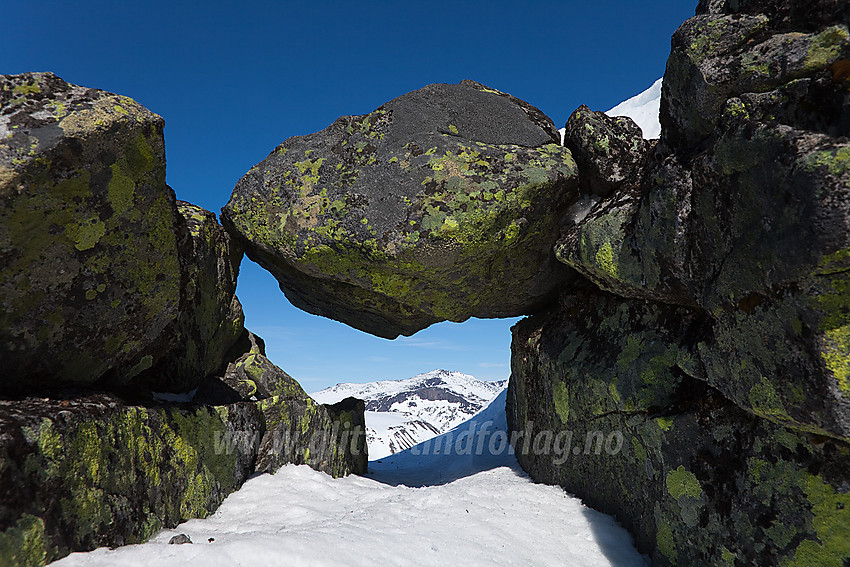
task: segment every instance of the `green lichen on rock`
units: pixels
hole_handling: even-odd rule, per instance
[[[44,524],[43,519],[27,514],[23,514],[14,526],[4,531],[0,536],[0,560],[4,565],[26,567],[40,567],[46,564],[52,553],[49,543],[45,541]]]
[[[696,477],[692,472],[685,470],[684,466],[680,465],[677,469],[668,472],[666,478],[666,484],[668,492],[674,499],[678,500],[684,496],[695,498],[699,498],[702,493],[701,487]]]
[[[614,515],[634,536],[639,550],[651,554],[655,565],[720,565],[757,563],[767,557],[779,565],[814,564],[841,565],[850,555],[845,539],[849,515],[845,509],[846,466],[850,465],[850,448],[846,442],[784,427],[742,410],[704,382],[707,373],[694,354],[704,337],[699,329],[710,320],[685,309],[589,291],[575,298],[575,291],[562,296],[561,306],[527,319],[514,326],[512,374],[508,395],[508,425],[514,432],[530,432],[532,438],[570,431],[573,446],[558,454],[552,444],[549,452],[523,451],[521,441],[514,445],[520,464],[538,481],[558,483],[593,507]],[[640,404],[621,386],[629,371],[645,378],[652,374],[668,387],[645,392]],[[595,439],[615,439],[618,433],[624,440],[616,452],[589,450]],[[558,398],[565,379],[569,387],[569,414],[559,411]],[[770,403],[773,395],[766,387],[759,395]],[[618,349],[616,337],[627,338]],[[822,476],[813,474],[808,467],[815,466]]]
[[[242,334],[244,318],[241,305],[235,294],[237,279],[243,251],[220,226],[214,214],[190,203],[178,201],[177,206],[179,214],[187,229],[178,245],[182,267],[181,306],[177,322],[178,329],[173,348],[143,378],[154,389],[180,392],[192,390],[203,378],[219,371],[225,363],[225,356]]]
[[[551,250],[561,217],[576,194],[576,166],[569,151],[557,144],[552,123],[529,104],[465,83],[458,85],[431,85],[390,102],[368,115],[341,118],[322,132],[288,140],[240,181],[222,215],[225,227],[246,243],[247,254],[275,274],[290,301],[311,312],[332,317],[386,338],[411,333],[439,320],[463,321],[471,316],[490,317],[521,313],[538,304],[569,276],[569,270],[551,263]],[[464,110],[466,101],[471,101],[505,120],[482,123]]]
[[[112,394],[81,394],[69,399],[31,398],[16,401],[0,400],[0,483],[8,489],[0,497],[0,558],[5,564],[40,565],[74,551],[143,542],[164,527],[172,527],[190,518],[202,518],[213,512],[225,497],[255,472],[272,472],[285,463],[304,463],[334,476],[366,473],[364,402],[352,399],[330,406],[315,403],[297,383],[263,356],[262,340],[245,332],[229,354],[230,362],[225,382],[209,376],[198,390],[196,404],[127,405]],[[251,394],[229,388],[240,369],[263,368]],[[219,380],[218,387],[208,385]]]
[[[128,98],[68,84],[48,72],[1,77],[0,105],[9,110],[0,129],[0,161],[3,173],[0,194],[4,204],[0,217],[0,250],[6,260],[0,272],[0,335],[0,360],[17,368],[15,380],[4,380],[0,389],[21,391],[56,382],[91,383],[107,375],[116,383],[126,382],[132,370],[144,356],[158,358],[169,338],[166,330],[174,320],[180,306],[180,270],[177,246],[178,224],[173,191],[166,185],[162,119]],[[24,98],[9,107],[16,87]],[[119,348],[107,343],[122,336]],[[119,103],[124,112],[114,110]]]
[[[0,449],[3,464],[0,475],[5,486],[15,486],[15,493],[4,496],[3,506],[18,518],[14,526],[0,525],[0,556],[37,557],[31,564],[42,565],[73,550],[144,541],[159,529],[193,517],[203,517],[212,512],[227,494],[237,488],[250,472],[243,464],[252,462],[250,447],[238,446],[223,452],[220,439],[240,425],[222,421],[217,412],[207,408],[186,409],[127,406],[109,395],[94,395],[70,401],[38,399],[21,402],[27,413],[18,412],[14,402],[0,402],[3,429],[11,434]],[[248,417],[251,407],[233,407],[233,413]]]

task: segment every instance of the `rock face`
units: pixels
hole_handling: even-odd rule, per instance
[[[434,84],[392,100],[368,115],[342,117],[320,133],[290,138],[240,180],[221,216],[225,227],[244,242],[247,254],[275,275],[288,298],[298,307],[386,338],[409,334],[441,320],[462,321],[470,317],[502,317],[531,312],[551,299],[557,286],[573,277],[571,270],[557,263],[550,252],[564,214],[578,196],[575,164],[569,151],[558,145],[558,133],[547,116],[528,104],[470,80],[456,85]]]
[[[266,358],[263,341],[247,331],[231,352],[232,361],[227,366],[223,378],[209,378],[199,389],[196,398],[208,402],[216,399],[230,403],[247,400],[256,401],[262,412],[265,430],[260,442],[255,471],[260,472],[273,472],[286,463],[305,464],[336,477],[353,473],[364,474],[367,468],[368,450],[366,443],[364,401],[349,397],[335,404],[319,404],[308,395],[296,381]]]
[[[362,402],[351,399],[332,406],[317,405],[291,377],[265,358],[261,341],[246,331],[235,289],[242,252],[209,211],[177,200],[165,183],[163,120],[126,97],[71,85],[49,73],[0,76],[0,333],[0,362],[7,370],[0,389],[0,565],[42,565],[69,552],[143,541],[161,528],[210,513],[253,472],[273,472],[284,463],[305,463],[336,476],[365,472],[367,459]],[[194,402],[159,403],[150,391],[181,392],[198,388]]]
[[[585,275],[590,284],[564,286],[560,304],[515,326],[508,416],[511,427],[535,436],[568,432],[582,448],[565,462],[533,449],[519,455],[521,464],[534,478],[560,484],[625,524],[657,565],[788,564],[844,565],[850,558],[844,535],[850,527],[847,496],[850,417],[850,145],[847,139],[850,96],[845,68],[850,68],[846,2],[701,2],[696,15],[675,33],[662,91],[660,143],[646,154],[641,148],[609,165],[598,151],[607,140],[632,136],[628,126],[611,123],[598,136],[590,117],[572,117],[579,174],[611,181],[565,231],[555,248],[558,259]],[[614,445],[618,431],[623,446],[612,454],[582,451],[597,431]],[[619,166],[632,172],[619,181],[607,173]],[[593,127],[581,129],[579,118]]]
[[[850,497],[847,493],[850,452],[845,442],[780,425],[742,409],[705,381],[705,370],[698,353],[706,334],[705,316],[686,308],[667,306],[642,300],[627,300],[594,290],[566,295],[561,307],[520,322],[514,328],[512,375],[508,393],[508,420],[517,431],[527,431],[528,447],[517,444],[517,456],[523,468],[537,481],[562,485],[592,507],[612,514],[632,533],[640,550],[651,555],[654,565],[842,565],[848,554],[846,536],[850,521]],[[770,389],[764,386],[763,397],[770,403]]]
[[[235,347],[224,378],[207,378],[239,386],[242,371],[253,377],[254,392],[233,395],[234,389],[205,387],[205,404],[128,403],[111,394],[78,393],[61,399],[31,398],[16,401],[0,400],[0,548],[0,565],[41,565],[74,551],[142,542],[162,528],[211,513],[254,472],[273,472],[286,463],[304,463],[335,476],[365,473],[367,459],[362,402],[352,399],[330,407],[314,403],[289,376],[269,362],[256,346],[262,342],[246,332],[239,345],[255,345],[251,351],[240,355]]]
[[[48,73],[0,77],[0,197],[4,201],[0,219],[0,250],[3,260],[0,272],[0,302],[2,306],[0,361],[19,370],[2,381],[3,390],[24,390],[55,381],[90,383],[109,373],[118,381],[130,380],[151,366],[167,348],[169,336],[164,332],[174,321],[180,309],[178,230],[174,194],[165,183],[163,120],[128,98],[68,84]]]
[[[616,189],[621,189],[629,185],[635,185],[643,169],[650,144],[643,137],[641,129],[628,117],[611,117],[602,112],[595,112],[583,105],[573,112],[565,126],[564,145],[571,150],[580,171],[580,183],[583,193],[606,198]]]
[[[181,265],[181,308],[177,320],[177,334],[173,347],[154,368],[144,374],[142,380],[155,389],[174,391],[187,391],[197,386],[200,379],[219,371],[229,350],[243,333],[244,318],[241,305],[235,293],[242,250],[220,226],[214,213],[182,201],[177,201],[177,209],[187,228],[186,236],[179,246]]]
[[[0,259],[0,363],[17,371],[0,381],[0,392],[32,392],[55,385],[100,383],[112,387],[147,381],[166,390],[192,389],[202,377],[218,369],[229,347],[242,331],[241,309],[233,293],[241,254],[218,225],[213,215],[188,204],[177,205],[173,191],[166,185],[162,119],[126,97],[68,84],[49,72],[0,77]]]

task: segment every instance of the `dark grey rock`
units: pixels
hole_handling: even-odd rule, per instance
[[[569,151],[558,145],[556,128],[539,110],[512,97],[467,80],[459,85],[431,85],[400,97],[365,116],[340,118],[321,133],[288,139],[240,180],[222,214],[223,225],[246,244],[246,253],[276,276],[285,294],[296,306],[386,338],[410,334],[440,320],[462,321],[470,317],[504,317],[530,312],[549,301],[555,289],[573,276],[556,262],[550,251],[563,217],[577,197],[575,164]]]

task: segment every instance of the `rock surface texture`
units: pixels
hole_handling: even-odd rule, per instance
[[[605,163],[601,148],[612,139],[634,137],[629,128],[612,123],[604,131],[583,115],[572,117],[579,174],[614,181],[596,195],[555,246],[557,258],[587,277],[590,283],[563,287],[560,304],[515,325],[508,416],[512,429],[538,435],[569,431],[581,450],[558,465],[549,452],[519,451],[520,464],[535,478],[560,485],[623,522],[656,565],[846,565],[850,560],[850,472],[850,141],[850,107],[848,11],[847,3],[775,1],[704,1],[674,35],[662,92],[660,144]],[[620,434],[624,443],[614,454],[583,450],[594,434]],[[617,182],[611,174],[616,165],[633,172]],[[581,117],[594,128],[579,128]]]
[[[177,200],[165,181],[163,120],[126,97],[71,85],[47,72],[0,77],[0,364],[5,369],[0,388],[0,565],[41,565],[74,551],[143,541],[159,530],[212,512],[254,472],[273,472],[284,463],[304,463],[335,476],[365,472],[367,460],[363,402],[351,399],[328,407],[314,402],[293,379],[265,358],[262,341],[244,330],[242,308],[234,293],[242,252],[209,211]],[[164,402],[169,396],[150,392],[184,392],[196,389],[194,401]]]
[[[503,317],[532,312],[551,299],[558,286],[573,277],[572,271],[555,260],[551,248],[566,210],[578,197],[576,167],[570,152],[558,144],[559,136],[551,121],[533,106],[469,80],[456,85],[434,84],[392,100],[368,115],[342,117],[322,132],[288,139],[240,180],[221,216],[225,227],[244,242],[247,254],[274,274],[287,297],[301,309],[338,320],[387,339],[410,334],[441,320],[462,321],[470,317]]]
[[[149,381],[160,389],[179,391],[193,388],[206,375],[218,370],[228,349],[242,331],[241,309],[234,295],[241,252],[219,226],[214,215],[188,204],[178,204],[165,179],[163,120],[129,98],[67,83],[49,72],[0,77],[0,267],[0,364],[17,369],[0,380],[0,391],[24,393],[55,385],[100,383],[110,387]]]
[[[62,397],[0,401],[0,565],[41,565],[74,551],[142,542],[164,527],[173,527],[187,519],[208,516],[253,473],[273,472],[286,463],[305,464],[334,476],[365,473],[367,460],[363,402],[352,398],[333,405],[318,404],[306,395],[296,381],[271,363],[263,354],[262,341],[246,331],[228,355],[225,375],[206,377],[192,403],[163,403],[151,399],[130,403],[110,393],[68,392]]]

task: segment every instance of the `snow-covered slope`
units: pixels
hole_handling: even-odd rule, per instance
[[[484,407],[505,388],[506,382],[485,382],[464,373],[436,370],[404,380],[380,381],[362,384],[345,383],[311,394],[314,399],[321,403],[334,403],[351,396],[363,399],[366,403],[367,441],[370,459],[379,459],[410,447],[420,442],[446,431],[470,418]]]
[[[473,431],[475,443],[488,448],[495,437],[506,436],[504,391],[481,413],[447,433],[370,466],[370,476],[335,479],[302,466],[285,466],[273,475],[263,475],[250,479],[239,491],[228,497],[216,513],[205,520],[192,520],[159,534],[146,544],[74,554],[56,563],[57,567],[94,567],[119,565],[129,567],[201,565],[208,567],[300,565],[379,565],[440,566],[461,563],[469,566],[522,565],[647,567],[648,560],[637,553],[628,534],[611,517],[588,508],[560,488],[533,483],[506,450],[465,453],[461,442],[465,432]],[[181,533],[188,535],[195,544],[168,545],[169,538]]]
[[[661,128],[659,117],[662,82],[661,77],[647,90],[619,104],[605,113],[611,116],[627,116],[633,119],[642,130],[644,139],[655,139],[660,137]]]
[[[658,79],[649,89],[619,104],[606,112],[610,116],[626,116],[632,118],[641,129],[645,139],[656,139],[660,137],[661,128],[659,117],[662,79]],[[565,128],[559,130],[561,137],[561,143],[563,144]]]

